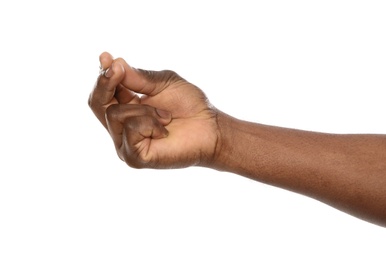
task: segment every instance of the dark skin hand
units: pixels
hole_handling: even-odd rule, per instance
[[[122,59],[113,60],[112,56],[104,52],[100,57],[101,67],[110,69],[105,76],[100,76],[89,99],[89,104],[94,113],[110,134],[114,142],[119,157],[132,167],[137,168],[169,168],[186,167],[196,165],[207,165],[213,158],[217,140],[217,133],[216,112],[210,104],[202,91],[182,78],[174,72],[170,71],[154,72],[135,69],[131,67]],[[137,93],[143,94],[140,97]]]
[[[172,71],[145,71],[132,68],[122,59],[114,59],[109,53],[103,53],[100,57],[101,66],[108,70],[106,74],[99,77],[89,99],[90,108],[109,132],[113,140],[119,157],[133,168],[178,168],[199,165],[222,171],[232,172],[255,180],[303,194],[321,201],[347,213],[370,222],[386,227],[386,135],[373,135],[369,134],[343,135],[320,133],[270,126],[239,120],[228,115],[214,108],[201,90]]]

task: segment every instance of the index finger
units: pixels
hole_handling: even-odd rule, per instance
[[[102,124],[107,128],[107,125],[105,117],[106,110],[110,105],[118,103],[115,97],[116,88],[120,83],[124,77],[124,70],[123,66],[119,63],[114,62],[110,67],[111,72],[110,73],[111,76],[108,78],[102,75],[99,76],[92,92],[89,97],[88,103],[91,109]]]

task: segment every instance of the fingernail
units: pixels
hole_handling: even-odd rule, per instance
[[[156,111],[158,115],[162,118],[169,119],[171,118],[171,113],[169,111],[163,110],[156,108]]]
[[[109,78],[113,76],[113,74],[112,65],[111,67],[107,69],[105,73],[105,77]]]

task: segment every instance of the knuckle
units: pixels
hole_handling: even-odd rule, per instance
[[[88,98],[88,105],[92,110],[95,107],[97,102],[95,94],[95,89],[93,89],[89,95]]]
[[[88,98],[88,104],[89,108],[95,112],[97,109],[99,105],[98,102],[95,97],[94,93],[91,93]]]
[[[153,82],[157,81],[157,77],[155,76],[157,76],[155,71],[149,70],[137,69],[144,78],[149,82]]]
[[[174,71],[172,70],[162,70],[161,73],[162,73],[166,76],[171,77],[175,77],[179,75]]]
[[[162,76],[162,80],[166,82],[173,82],[178,81],[182,79],[183,78],[179,76],[175,71],[171,70],[165,70],[161,71]]]

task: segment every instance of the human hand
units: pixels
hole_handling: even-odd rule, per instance
[[[89,106],[97,117],[109,132],[113,140],[119,157],[132,167],[139,168],[177,168],[195,165],[206,166],[210,165],[215,155],[218,140],[217,111],[209,102],[205,95],[199,88],[188,82],[172,71],[149,71],[131,68],[122,58],[114,60],[109,53],[103,53],[100,57],[101,66],[109,69],[104,76],[99,76],[89,99]]]

